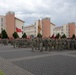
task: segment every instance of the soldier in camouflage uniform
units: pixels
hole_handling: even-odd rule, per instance
[[[38,37],[37,47],[38,45],[38,50],[40,50],[40,39]]]
[[[56,43],[55,50],[58,50],[58,39],[55,39]]]
[[[62,46],[63,48],[62,43],[62,39],[59,39],[59,50],[62,50]]]
[[[60,40],[58,38],[58,50],[60,50]]]
[[[31,39],[31,44],[32,52],[34,52],[34,39]]]
[[[75,44],[74,47],[76,51],[76,38],[75,40]]]
[[[67,39],[67,49],[70,50],[70,39]]]
[[[74,50],[75,40],[73,39],[71,39],[71,50]]]
[[[62,46],[61,50],[65,49],[64,48],[64,39],[62,37],[61,42],[61,48]]]
[[[48,50],[51,51],[52,49],[52,43],[50,37],[48,40]]]
[[[48,41],[46,37],[44,40],[44,46],[46,52],[48,49]]]
[[[64,39],[63,48],[65,51],[67,48],[67,43],[66,39]]]
[[[35,50],[39,49],[38,48],[38,38],[37,37],[33,40],[35,40]]]
[[[40,38],[40,52],[44,51],[43,50],[43,40],[44,39]]]
[[[53,46],[53,50],[57,49],[56,48],[56,39],[53,39],[52,43],[53,42],[52,44]]]

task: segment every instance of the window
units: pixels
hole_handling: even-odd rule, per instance
[[[3,28],[1,28],[1,31],[3,31]]]
[[[63,32],[60,33],[63,34]]]
[[[3,18],[1,18],[1,22],[3,22]]]
[[[23,30],[22,33],[23,35]]]
[[[23,30],[23,25],[22,28]]]
[[[1,23],[1,27],[3,27],[3,23]]]
[[[36,27],[33,28],[36,29]]]
[[[60,30],[63,31],[63,29]]]

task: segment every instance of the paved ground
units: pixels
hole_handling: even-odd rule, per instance
[[[76,75],[76,53],[75,49],[74,51],[69,50],[71,51],[64,51],[66,50],[62,51],[57,51],[47,52],[49,51],[40,52],[36,50],[35,52],[31,52],[31,49],[29,48],[14,48],[11,46],[0,46],[0,70],[4,71],[6,74],[7,75]]]

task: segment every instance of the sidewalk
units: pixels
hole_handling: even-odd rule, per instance
[[[15,65],[11,63],[6,60],[5,60],[0,57],[0,70],[2,70],[5,74],[6,75],[34,75],[29,72]]]

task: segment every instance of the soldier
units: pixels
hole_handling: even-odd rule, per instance
[[[49,50],[48,49],[48,42],[47,38],[44,39],[44,43],[45,51]]]
[[[16,45],[16,40],[14,38],[13,42],[13,46],[15,49]]]
[[[75,40],[75,44],[74,47],[76,51],[76,38]]]
[[[58,38],[58,50],[60,50],[60,40]]]
[[[70,50],[70,39],[67,39],[67,49]]]
[[[61,50],[65,49],[64,48],[64,39],[62,37],[61,42]]]
[[[64,41],[63,45],[64,45],[63,49],[66,50],[67,48],[67,42],[65,38]]]
[[[59,50],[62,50],[62,46],[63,48],[62,43],[62,39],[59,39]]]
[[[58,39],[54,40],[56,41],[56,44],[55,49],[58,50]]]
[[[73,39],[71,39],[71,49],[74,50],[75,40]]]
[[[24,47],[25,47],[29,46],[27,45],[28,41],[28,39],[25,39],[24,42]],[[30,43],[32,40],[31,38]]]
[[[44,51],[43,50],[43,40],[44,39],[40,38],[40,52]]]
[[[34,52],[34,39],[31,39],[31,44],[32,52]]]
[[[38,50],[40,50],[40,41],[39,37],[37,42]]]
[[[49,37],[48,42],[48,50],[51,51],[52,47],[51,39]]]
[[[35,40],[35,50],[39,49],[38,48],[38,38],[37,37],[33,40]]]
[[[56,48],[56,40],[54,39],[52,39],[52,49],[55,50]]]

